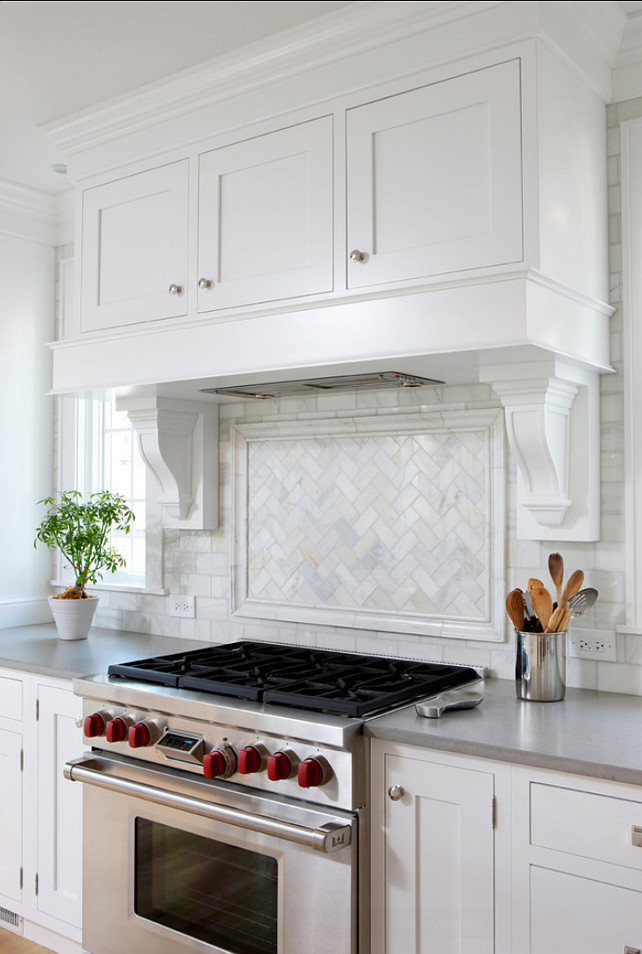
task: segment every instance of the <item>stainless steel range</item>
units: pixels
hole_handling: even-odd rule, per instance
[[[92,954],[181,954],[187,952],[238,954],[368,954],[367,751],[362,729],[366,718],[478,679],[475,669],[245,641],[112,666],[107,674],[74,680],[75,692],[84,697],[84,732],[91,751],[65,766],[66,777],[86,783],[84,806],[84,870],[83,947]]]

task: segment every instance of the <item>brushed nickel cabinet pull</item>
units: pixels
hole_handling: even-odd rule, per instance
[[[633,825],[632,830],[631,842],[634,847],[642,847],[642,827]]]
[[[634,948],[629,946],[625,946],[623,954],[642,954],[640,948]]]
[[[405,794],[405,789],[400,785],[392,785],[388,791],[388,795],[391,800],[396,801],[402,799]]]

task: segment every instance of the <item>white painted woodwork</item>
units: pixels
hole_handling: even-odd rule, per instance
[[[198,312],[291,298],[332,290],[332,196],[333,192],[332,117],[327,116],[207,152],[200,156],[198,275],[211,282],[211,287],[198,289]]]
[[[584,954],[626,954],[628,948],[634,951],[642,948],[642,892],[628,889],[559,871],[535,866],[530,871],[531,939],[529,954],[568,954],[575,951]]]
[[[642,857],[642,849],[632,843],[637,839],[632,827],[641,825],[642,802],[638,786],[513,765],[512,773],[513,857],[512,870],[513,950],[525,954],[556,954],[579,951],[589,954],[624,953],[627,948],[642,948]]]
[[[365,254],[365,261],[349,263],[348,286],[352,288],[520,261],[523,257],[522,234],[522,192],[520,74],[518,59],[348,110],[347,119],[348,180],[347,184],[348,252],[355,249]]]
[[[23,840],[22,835],[23,813],[23,787],[21,765],[22,736],[19,732],[9,731],[0,727],[0,897],[20,902],[23,894],[20,874],[23,864]]]
[[[642,119],[636,119],[622,124],[622,185],[623,337],[622,353],[624,384],[624,419],[625,491],[626,599],[627,615],[625,631],[642,633],[642,589],[639,584],[642,573],[642,492],[639,476],[642,471],[642,380],[639,372],[642,349],[642,275],[639,265],[642,255]]]
[[[517,537],[521,539],[549,539],[598,540],[600,531],[599,470],[600,439],[594,422],[599,414],[599,380],[597,374],[560,360],[481,368],[480,379],[491,384],[505,408],[507,434],[516,458],[518,472],[517,495]]]
[[[188,381],[217,385],[392,368],[456,383],[477,383],[485,365],[566,360],[591,373],[610,371],[607,290],[604,106],[620,17],[585,2],[563,6],[563,15],[548,4],[509,2],[496,7],[476,3],[449,7],[436,16],[431,5],[381,3],[365,12],[348,10],[321,34],[298,34],[286,48],[278,43],[243,62],[226,60],[168,83],[160,100],[156,89],[51,127],[58,146],[69,156],[84,223],[78,234],[82,263],[80,333],[54,346],[54,389],[59,392]],[[554,454],[546,436],[541,468],[529,454],[539,485],[527,506],[518,506],[518,535],[534,539],[593,540],[598,531],[597,438],[574,440],[574,425]],[[582,417],[581,433],[599,434],[596,379],[574,398],[572,418]],[[581,478],[565,475],[568,448]],[[518,493],[531,494],[521,467]],[[558,487],[543,493],[545,470]],[[183,295],[167,296],[169,284],[182,285]],[[363,262],[348,261],[353,248],[365,253]]]
[[[632,830],[635,825],[642,830],[642,802],[540,783],[533,783],[530,788],[531,798],[531,844],[538,846],[610,863],[642,870],[642,847],[633,845]]]
[[[478,771],[440,763],[438,755],[419,750],[410,758],[406,747],[401,756],[393,744],[373,747],[373,814],[373,828],[378,847],[374,849],[372,870],[373,954],[494,954],[494,833],[492,825],[493,773],[481,764]],[[387,792],[395,785],[404,787],[405,793],[398,801],[391,800]]]
[[[36,902],[37,912],[78,928],[81,922],[82,858],[82,787],[65,779],[62,770],[65,762],[78,756],[83,738],[76,722],[82,716],[82,702],[71,690],[40,682],[37,687],[39,702],[39,719],[37,725],[38,765],[38,804],[37,819],[38,841],[38,891]]]
[[[151,320],[176,317],[187,313],[188,173],[188,161],[184,160],[154,168],[88,189],[83,195],[81,254],[81,332],[88,332]],[[183,289],[180,294],[169,294],[171,284]]]
[[[23,680],[9,676],[0,676],[0,718],[22,722],[23,718]]]
[[[145,397],[116,398],[117,410],[125,410],[134,426],[141,455],[149,472],[154,476],[164,525],[185,529],[211,530],[218,528],[219,477],[218,470],[218,406],[210,403],[167,399],[153,395]]]

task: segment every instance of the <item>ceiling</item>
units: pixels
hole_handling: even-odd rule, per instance
[[[65,160],[51,148],[39,126],[206,61],[231,50],[352,4],[345,0],[326,2],[291,0],[248,2],[237,0],[230,2],[155,0],[58,0],[0,0],[0,178],[48,192],[59,192],[70,186],[67,178],[52,171],[51,165]],[[620,4],[630,14],[642,10],[642,0]]]

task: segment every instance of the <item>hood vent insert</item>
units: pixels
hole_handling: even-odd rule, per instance
[[[318,378],[262,384],[202,389],[202,393],[214,394],[257,399],[266,399],[295,396],[306,396],[333,391],[354,391],[420,387],[428,385],[442,385],[442,381],[394,372],[382,372]]]

